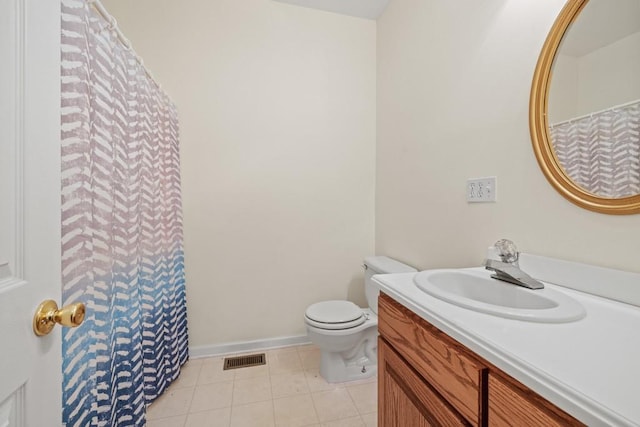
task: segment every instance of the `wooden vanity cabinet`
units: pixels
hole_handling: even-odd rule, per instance
[[[378,394],[378,419],[380,427],[474,426],[583,426],[583,424],[477,355],[382,292],[379,299]]]

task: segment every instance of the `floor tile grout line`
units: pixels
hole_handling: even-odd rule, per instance
[[[187,406],[187,412],[183,414],[178,414],[168,415],[168,416],[150,420],[147,421],[157,421],[157,420],[169,418],[179,416],[187,416],[189,412],[191,405],[192,404],[195,391],[195,386],[191,387],[191,391],[189,400],[189,404]],[[172,396],[167,396],[167,398],[174,397]],[[168,389],[164,391],[166,392]],[[186,419],[185,417],[185,421],[186,423]]]
[[[277,424],[275,412],[275,407],[274,400],[273,397],[271,401],[272,417],[274,425],[275,426],[277,427]]]
[[[306,373],[306,371],[302,371],[304,372],[304,378],[307,385],[307,389],[309,390],[309,395],[311,399],[312,404],[317,421],[318,419],[318,424],[322,424],[320,421],[320,417],[313,397],[313,393],[311,391],[311,387],[310,387]]]
[[[271,399],[272,405],[272,414],[273,418],[274,426],[277,426],[277,424],[275,412],[275,399],[273,389],[273,384],[271,371],[269,366],[268,370],[268,374],[270,385],[271,393],[272,401]],[[266,358],[266,362],[268,365],[269,361],[269,359],[267,356]]]
[[[351,399],[351,402],[353,402],[353,407],[354,405],[356,409],[356,413],[357,412],[361,419],[362,417],[362,412],[360,412],[360,408],[358,408],[358,403],[357,405],[356,401],[351,393],[350,387],[347,386],[346,389],[347,389],[347,393]],[[365,385],[370,383],[366,382],[364,383],[358,384],[354,384],[351,388],[360,386]]]
[[[278,427],[278,422],[276,417],[275,408],[275,399],[273,391],[273,385],[272,376],[278,374],[274,374],[271,369],[270,365],[268,371],[269,373],[269,377],[271,389],[271,391],[272,401],[271,399],[274,426]],[[295,349],[295,353],[299,360],[298,350],[297,352],[297,346]],[[305,380],[306,382],[306,377]]]
[[[230,409],[229,419],[229,423],[228,426],[230,427],[232,423],[233,419],[234,412],[234,408],[233,405]]]
[[[364,420],[362,418],[362,414],[361,414],[357,404],[356,405],[355,399],[354,399],[348,386],[345,387],[345,388],[349,397],[350,397],[352,403],[357,412],[358,416],[363,423],[364,423]]]
[[[236,378],[235,371],[233,377],[232,391],[231,402],[232,411],[233,413],[233,408],[235,400],[236,388]],[[231,421],[232,414],[231,415],[230,419]]]
[[[309,397],[311,401],[317,423],[315,424],[321,425],[320,419],[311,390],[307,376],[303,364],[302,359],[300,355],[300,346],[298,346],[296,350],[302,371],[301,372],[303,376],[308,392]],[[310,425],[315,425],[313,424],[307,424]]]

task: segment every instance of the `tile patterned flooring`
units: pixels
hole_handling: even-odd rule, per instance
[[[190,360],[184,366],[180,376],[157,401],[148,408],[147,427],[298,427],[305,426],[328,427],[377,427],[377,379],[329,385],[318,373],[320,352],[313,344],[265,351],[268,363],[262,366],[223,371],[223,357]]]

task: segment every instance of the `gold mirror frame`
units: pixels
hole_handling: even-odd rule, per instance
[[[586,209],[600,213],[620,215],[640,213],[640,194],[632,196],[615,199],[600,197],[586,191],[574,183],[561,166],[552,146],[549,131],[547,112],[548,108],[548,100],[553,62],[563,37],[568,28],[590,0],[568,0],[555,22],[543,46],[536,68],[531,89],[529,122],[533,148],[539,165],[548,181],[561,195],[573,203]]]

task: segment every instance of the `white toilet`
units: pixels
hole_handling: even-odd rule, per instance
[[[405,273],[416,272],[416,269],[385,256],[366,257],[364,262],[365,272],[365,292],[369,308],[364,309],[351,302],[342,300],[324,301],[313,304],[306,309],[305,320],[309,339],[320,348],[321,353],[320,372],[321,376],[330,383],[351,381],[371,377],[377,373],[377,352],[378,320],[377,316],[379,288],[372,282],[372,276],[376,274]]]

